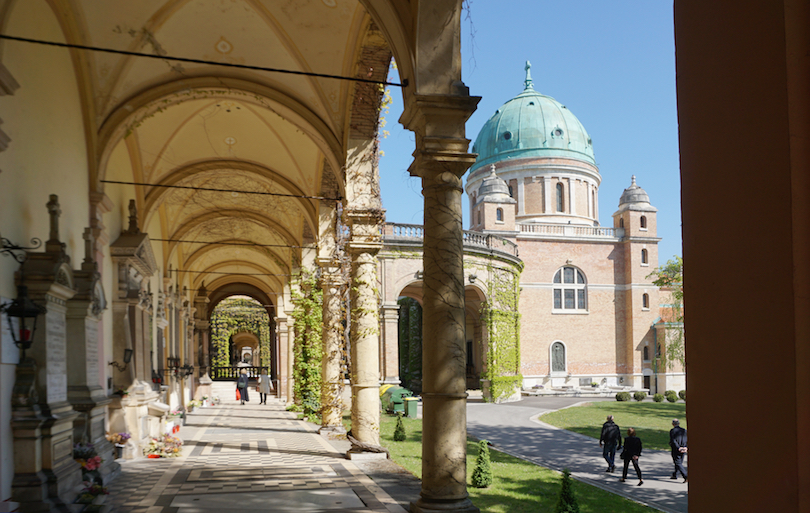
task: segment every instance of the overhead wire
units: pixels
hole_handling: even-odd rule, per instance
[[[399,87],[408,87],[408,79],[404,79],[401,83],[335,75],[257,66],[212,61],[163,55],[159,55],[82,45],[19,37],[0,34],[0,39],[10,40],[35,44],[92,51],[140,57],[181,62],[219,66],[268,72],[344,80]]]
[[[263,191],[252,191],[235,189],[213,188],[200,187],[150,183],[142,182],[133,182],[109,180],[100,180],[101,183],[144,186],[152,187],[182,189],[200,191],[223,192],[258,195],[297,198],[323,200],[341,202],[343,197],[334,198],[319,196],[301,195],[278,193]]]

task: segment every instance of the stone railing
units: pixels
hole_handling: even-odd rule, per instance
[[[235,381],[241,373],[241,370],[245,369],[250,379],[256,378],[264,371],[269,373],[269,368],[266,366],[228,366],[224,367],[216,366],[212,366],[210,377],[215,381]]]
[[[518,248],[516,243],[505,238],[494,235],[485,234],[478,232],[465,230],[463,233],[463,243],[465,249],[482,249],[502,253],[514,257],[518,257]],[[419,225],[392,223],[386,223],[382,230],[383,242],[419,242],[420,246],[424,236],[424,227]]]
[[[529,234],[547,237],[562,238],[583,238],[616,239],[624,236],[624,228],[583,226],[581,225],[557,224],[533,223],[518,223],[516,226],[521,234]]]

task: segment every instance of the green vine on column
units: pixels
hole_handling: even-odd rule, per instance
[[[293,287],[292,300],[294,305],[293,318],[295,332],[294,349],[294,364],[293,368],[295,404],[299,406],[306,416],[319,415],[321,410],[320,396],[321,390],[321,370],[323,355],[322,339],[323,319],[323,293],[318,285],[315,275],[303,270],[300,276],[293,278],[298,281],[299,287]]]
[[[482,304],[481,317],[486,326],[489,338],[486,355],[487,363],[484,379],[490,380],[491,400],[496,401],[512,394],[515,389],[520,387],[523,379],[520,373],[520,314],[518,308],[520,289],[519,282],[520,270],[515,271],[498,268],[488,265],[487,300]]]
[[[212,356],[212,365],[216,367],[224,367],[232,365],[230,350],[230,339],[236,333],[247,332],[254,334],[259,340],[260,365],[269,366],[271,357],[270,346],[270,317],[260,303],[250,298],[240,297],[231,297],[220,302],[213,311],[211,318],[210,327],[212,340],[215,350]]]

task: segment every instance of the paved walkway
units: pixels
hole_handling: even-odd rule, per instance
[[[107,502],[115,513],[208,513],[232,510],[241,513],[298,511],[405,513],[403,509],[362,471],[315,431],[313,425],[297,420],[295,413],[285,411],[283,403],[275,402],[265,406],[252,402],[242,406],[233,400],[219,406],[200,409],[190,415],[179,434],[184,441],[183,457],[167,459],[141,459],[122,462],[122,473],[111,485]]]
[[[674,468],[668,451],[644,450],[639,462],[644,481],[643,486],[636,486],[638,482],[631,464],[626,483],[620,483],[622,460],[617,458],[617,472],[612,474],[604,472],[607,467],[597,440],[557,428],[536,420],[539,414],[584,402],[581,398],[538,397],[525,399],[519,402],[498,405],[472,401],[468,403],[468,433],[476,438],[489,440],[497,449],[558,471],[568,468],[577,479],[669,513],[683,513],[688,511],[687,485],[680,480],[670,480]],[[616,421],[623,431],[627,428],[617,417]],[[585,399],[591,403],[600,399]]]

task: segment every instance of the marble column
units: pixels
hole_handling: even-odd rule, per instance
[[[469,142],[464,136],[464,122],[475,109],[479,98],[468,96],[466,89],[460,82],[455,95],[416,95],[402,116],[403,124],[417,133],[417,147],[410,170],[411,174],[422,178],[425,217],[424,230],[423,363],[423,463],[422,490],[418,501],[411,504],[411,511],[415,513],[441,511],[478,512],[469,499],[466,487],[466,360],[462,212],[461,202],[463,173],[474,163],[475,155],[466,152]]]
[[[379,424],[380,420],[379,397],[380,378],[379,361],[379,310],[377,270],[377,254],[383,246],[379,234],[379,225],[382,220],[378,211],[362,210],[347,210],[346,214],[351,228],[352,237],[347,246],[352,261],[351,284],[351,353],[352,399],[352,435],[358,440],[367,444],[379,445]]]
[[[387,384],[399,385],[401,383],[399,373],[399,305],[396,302],[392,303],[384,303],[381,307],[382,346],[381,355],[381,359],[382,381]]]
[[[334,269],[333,272],[324,272],[321,278],[321,285],[323,292],[323,332],[322,336],[323,348],[321,401],[322,411],[322,421],[321,432],[345,432],[342,423],[343,400],[341,392],[343,383],[343,377],[341,373],[341,364],[343,351],[342,336],[342,325],[341,304],[343,280],[339,273],[339,269]]]
[[[103,460],[100,472],[102,479],[106,482],[114,478],[121,469],[114,459],[112,445],[106,438],[107,427],[106,422],[107,406],[111,401],[99,383],[98,353],[99,349],[99,329],[102,311],[106,308],[106,300],[95,258],[94,238],[90,227],[85,232],[85,259],[79,271],[74,272],[77,294],[67,302],[66,322],[68,350],[67,355],[68,381],[68,399],[75,409],[83,414],[74,424],[74,440],[94,444],[97,452]]]
[[[28,357],[20,362],[12,398],[12,429],[14,433],[14,446],[15,475],[12,481],[12,501],[23,503],[21,511],[40,511],[56,505],[53,509],[63,509],[74,500],[82,477],[81,468],[73,458],[73,424],[79,415],[68,400],[67,335],[67,303],[76,293],[70,259],[65,253],[65,245],[59,240],[59,216],[61,212],[56,194],[51,196],[47,206],[50,216],[50,236],[43,253],[29,253],[17,277],[21,285],[26,285],[31,299],[48,310],[39,318]]]
[[[286,387],[286,403],[288,406],[294,403],[294,370],[295,348],[295,322],[290,322],[287,331],[286,356],[286,370],[287,374]],[[287,318],[293,318],[292,311],[287,311]]]

